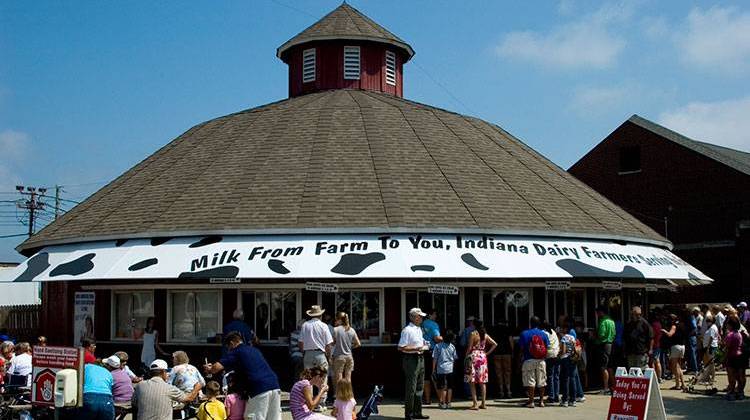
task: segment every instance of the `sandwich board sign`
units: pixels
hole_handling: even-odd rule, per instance
[[[629,372],[623,367],[618,367],[615,376],[615,387],[610,402],[609,410],[607,416],[607,420],[666,420],[666,414],[662,398],[653,369],[646,369],[645,374],[638,368],[631,368]]]
[[[83,370],[84,360],[82,348],[68,347],[51,347],[53,346],[42,347],[37,346],[33,348],[32,394],[32,405],[47,406],[54,406],[55,382],[55,376],[57,372],[63,369],[75,369],[78,373],[78,402],[82,401],[81,394],[83,378]]]

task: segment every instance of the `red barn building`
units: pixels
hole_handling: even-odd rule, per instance
[[[634,114],[570,168],[569,172],[667,238],[673,243],[675,253],[700,269],[716,281],[712,284],[665,297],[684,301],[730,302],[734,304],[750,296],[750,153],[694,140]]]

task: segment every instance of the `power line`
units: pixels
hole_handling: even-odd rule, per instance
[[[4,235],[0,236],[0,239],[9,238],[15,237],[26,236],[25,232],[20,234]]]

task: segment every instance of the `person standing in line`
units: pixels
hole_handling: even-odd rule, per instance
[[[314,367],[319,367],[328,372],[329,368],[329,363],[333,341],[332,335],[328,325],[320,319],[325,312],[319,305],[314,305],[305,313],[311,318],[302,325],[300,333],[299,346],[303,353],[303,363],[305,369],[310,369]],[[327,376],[323,383],[326,389],[325,394],[319,399],[320,403],[325,404],[327,398],[328,380]]]
[[[685,345],[687,338],[684,323],[674,314],[670,314],[671,325],[668,331],[664,329],[662,331],[665,336],[669,338],[670,348],[669,354],[670,368],[675,380],[675,385],[669,389],[673,390],[680,390],[684,388],[684,381],[682,368],[682,364],[685,353]]]
[[[230,333],[234,331],[240,333],[243,338],[243,342],[253,345],[257,345],[258,341],[256,334],[253,330],[244,320],[244,310],[238,308],[233,311],[233,320],[226,324],[223,328],[223,337],[226,337]],[[223,347],[223,351],[226,352],[226,347]]]
[[[607,308],[603,305],[596,308],[596,313],[598,320],[598,324],[596,342],[599,348],[601,376],[603,389],[600,393],[604,394],[611,393],[614,386],[614,376],[612,370],[612,351],[616,333],[614,321],[609,317]]]
[[[654,334],[652,329],[648,322],[642,316],[642,309],[638,306],[634,306],[631,311],[631,319],[626,326],[624,335],[625,347],[628,368],[638,367],[644,372],[648,364],[649,356],[651,355],[654,344]]]
[[[334,384],[338,384],[342,378],[351,383],[351,374],[354,368],[354,361],[352,353],[353,349],[360,347],[361,344],[356,332],[350,325],[349,316],[344,312],[339,312],[336,317],[336,327],[334,328],[333,367],[334,372],[333,376]]]
[[[436,310],[432,309],[429,309],[425,312],[429,315],[423,322],[422,326],[424,338],[432,351],[436,344],[442,341],[442,339],[438,323],[436,322],[438,314]],[[431,351],[428,351],[423,354],[425,367],[424,399],[422,404],[427,405],[431,404],[432,377],[433,372],[432,367],[433,367]]]
[[[547,349],[547,354],[545,360],[547,380],[547,389],[548,393],[547,398],[547,403],[558,403],[560,394],[560,364],[558,356],[560,349],[560,343],[558,335],[549,322],[544,321],[541,329],[547,334],[550,343]]]
[[[649,358],[649,367],[654,369],[658,383],[661,383],[663,379],[662,375],[661,356],[662,348],[661,339],[662,335],[661,312],[660,310],[654,310],[651,314],[651,328],[653,332],[653,343],[652,352]]]
[[[528,400],[523,406],[534,409],[534,398],[536,390],[539,389],[539,406],[544,407],[544,398],[546,383],[546,371],[545,360],[549,343],[548,335],[544,331],[540,329],[541,322],[538,317],[534,316],[529,321],[530,328],[522,332],[519,339],[519,346],[523,352],[522,373],[522,383],[527,390]]]
[[[133,418],[137,420],[168,420],[172,419],[173,413],[173,402],[186,403],[193,401],[198,395],[198,391],[196,388],[191,394],[187,395],[174,386],[167,383],[168,375],[168,365],[164,360],[156,359],[148,366],[150,378],[140,383],[135,389],[131,402],[133,413]]]
[[[576,394],[578,370],[576,361],[581,356],[576,347],[577,335],[575,329],[570,329],[568,333],[563,336],[560,341],[560,363],[561,369],[560,384],[562,395],[560,403],[560,407],[575,407],[577,398]]]
[[[694,307],[687,315],[684,326],[685,326],[687,335],[686,346],[687,374],[695,374],[698,370],[697,352],[698,334],[699,327],[697,315],[701,312],[698,307]]]
[[[750,326],[750,311],[746,302],[743,301],[738,303],[737,307],[738,311],[738,316],[741,323],[747,328]]]
[[[726,316],[723,311],[722,308],[717,305],[716,305],[712,308],[712,312],[716,315],[714,315],[715,319],[715,322],[720,331],[723,335],[724,327],[724,322],[726,318]]]
[[[455,336],[449,329],[444,336],[444,340],[436,344],[432,352],[433,368],[436,389],[439,401],[439,406],[442,410],[451,408],[452,396],[453,391],[452,380],[454,364],[458,357],[457,351],[453,343]]]
[[[704,368],[710,369],[708,373],[712,383],[714,382],[715,376],[715,364],[713,359],[718,349],[720,338],[718,327],[715,325],[715,321],[713,316],[709,314],[705,317],[703,321],[707,326],[701,340],[704,351],[703,358],[703,362]]]
[[[156,354],[157,350],[162,356],[170,356],[170,354],[164,351],[159,344],[159,334],[155,327],[155,317],[148,317],[142,338],[143,344],[141,354],[141,361],[143,365],[143,368],[148,369],[154,360],[156,360]]]
[[[281,393],[278,378],[261,353],[256,347],[244,343],[239,333],[231,332],[225,339],[228,350],[219,362],[210,363],[203,367],[206,372],[212,374],[218,373],[224,370],[235,372],[235,381],[243,383],[246,388],[248,399],[245,406],[244,419],[249,420],[281,420]]]
[[[465,380],[469,384],[473,403],[469,410],[486,409],[486,385],[488,381],[488,363],[487,356],[491,354],[495,349],[497,345],[493,338],[487,334],[481,320],[475,320],[476,330],[472,335],[469,342],[466,358],[470,360],[470,371],[466,371],[467,376]],[[477,406],[477,385],[481,392],[481,405]],[[489,343],[489,350],[486,349]]]
[[[289,348],[289,353],[292,370],[292,378],[298,378],[304,368],[303,353],[299,345],[299,342],[302,323],[305,321],[301,318],[297,323],[296,329],[290,333]]]
[[[421,419],[429,419],[429,416],[422,414],[422,404],[421,404],[424,386],[424,363],[423,352],[429,350],[429,346],[424,339],[421,326],[424,318],[428,315],[419,308],[412,308],[409,312],[410,323],[402,330],[398,345],[398,349],[402,354],[402,366],[404,374],[405,390],[404,420]]]
[[[496,338],[497,343],[497,347],[493,357],[493,363],[495,371],[499,398],[511,398],[511,382],[512,366],[513,344],[512,332],[508,325],[507,321],[500,321],[492,331],[492,336]]]
[[[737,316],[731,315],[726,318],[725,322],[727,333],[724,338],[724,342],[726,349],[726,358],[725,362],[727,370],[728,382],[727,392],[725,397],[728,401],[741,400],[745,399],[744,390],[746,382],[746,376],[745,371],[747,367],[748,356],[743,353],[743,343],[748,337],[742,335],[740,330],[741,324]]]

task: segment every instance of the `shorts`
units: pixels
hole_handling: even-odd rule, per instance
[[[437,374],[433,375],[435,387],[442,390],[453,389],[453,373],[446,373],[444,374]]]
[[[424,377],[426,382],[431,381],[433,369],[433,365],[432,361],[433,361],[432,353],[428,351],[423,353],[424,361],[424,368],[425,372]]]
[[[332,362],[333,366],[333,378],[342,377],[346,377],[351,375],[351,373],[354,369],[354,361],[352,355],[342,355],[334,358]]]
[[[659,361],[660,359],[661,354],[662,350],[659,348],[654,348],[652,351],[651,359],[654,360]]]
[[[731,358],[727,358],[726,361],[726,366],[729,368],[736,370],[742,370],[746,368],[748,363],[748,361],[746,357],[744,357],[740,356],[740,357]]]
[[[670,349],[670,353],[669,358],[672,359],[683,359],[685,355],[685,346],[683,345],[673,345]]]
[[[532,387],[537,388],[545,387],[547,382],[545,361],[541,359],[529,359],[524,361],[522,367],[522,378],[523,386],[530,388]]]
[[[611,368],[612,343],[603,343],[600,348],[600,366],[602,369]]]

